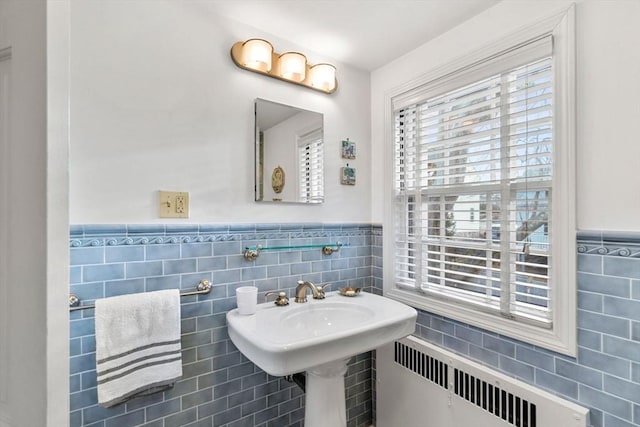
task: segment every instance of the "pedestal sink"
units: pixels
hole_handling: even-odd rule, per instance
[[[270,303],[259,304],[256,313],[248,316],[240,315],[236,309],[229,311],[227,317],[229,336],[238,349],[255,364],[270,375],[283,376],[305,371],[307,375],[306,390],[305,427],[346,427],[344,380],[348,360],[354,355],[374,349],[380,346],[413,333],[417,314],[416,310],[402,303],[373,294],[361,293],[354,297],[347,297],[334,293],[328,293],[325,299],[299,303],[291,302],[288,306],[280,307]]]

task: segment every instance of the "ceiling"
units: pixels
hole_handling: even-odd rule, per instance
[[[371,71],[397,58],[467,20],[499,2],[501,0],[216,0],[209,3],[215,12],[280,38],[291,41],[310,50],[363,70]]]

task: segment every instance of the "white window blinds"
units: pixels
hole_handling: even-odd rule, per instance
[[[395,137],[395,162],[394,175],[395,197],[394,231],[395,237],[394,270],[396,286],[490,311],[551,327],[552,309],[550,276],[553,150],[553,84],[551,35],[513,49],[394,101]]]
[[[299,201],[309,203],[315,203],[322,202],[324,193],[323,188],[323,134],[321,129],[317,129],[298,138],[299,196]]]

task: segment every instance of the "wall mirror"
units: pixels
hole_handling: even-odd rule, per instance
[[[255,104],[255,200],[265,202],[316,204],[324,202],[324,173],[323,169],[324,155],[323,114],[262,99],[256,99]]]

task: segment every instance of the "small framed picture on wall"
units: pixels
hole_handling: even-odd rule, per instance
[[[356,183],[356,169],[348,166],[341,168],[341,184],[344,185],[355,185]]]
[[[341,150],[341,152],[342,158],[347,159],[355,159],[356,157],[356,144],[348,139],[342,141]]]

